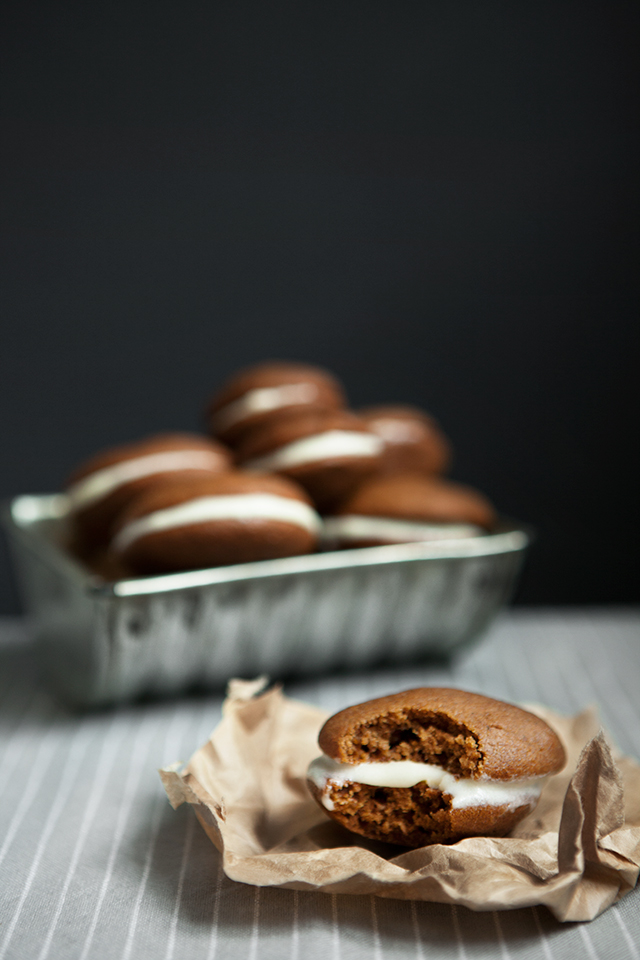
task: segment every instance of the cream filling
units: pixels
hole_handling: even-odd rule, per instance
[[[219,454],[214,451],[188,449],[156,453],[121,461],[93,473],[74,484],[68,491],[72,511],[80,509],[106,496],[120,486],[137,479],[159,473],[192,469],[210,470],[220,466],[221,459]]]
[[[249,391],[239,399],[234,401],[220,409],[211,417],[211,427],[216,431],[225,430],[256,413],[267,412],[289,406],[299,404],[311,403],[316,400],[319,390],[315,384],[309,383],[299,383],[269,388],[260,388]]]
[[[320,527],[320,519],[312,507],[302,501],[267,493],[211,496],[202,497],[160,510],[139,518],[124,526],[114,539],[113,546],[116,551],[122,552],[135,540],[145,535],[179,527],[217,520],[234,520],[247,521],[256,519],[281,521],[299,526],[316,535]]]
[[[276,471],[312,462],[339,457],[359,457],[376,456],[383,450],[383,440],[375,434],[356,431],[340,430],[331,430],[294,441],[265,456],[248,461],[243,466],[251,470],[268,471]]]
[[[466,538],[481,535],[484,531],[474,524],[434,523],[425,523],[357,515],[347,515],[343,516],[328,517],[323,520],[322,537],[323,542],[332,543],[345,540],[376,539],[384,540],[390,542],[435,541]]]
[[[382,418],[378,420],[369,421],[369,427],[389,444],[398,444],[415,443],[419,442],[425,438],[426,432],[425,428],[420,424],[410,420],[403,420],[391,418]]]
[[[424,781],[429,788],[439,790],[451,796],[453,809],[481,806],[505,806],[513,808],[536,802],[546,781],[544,777],[506,781],[488,779],[458,778],[437,765],[408,761],[368,762],[357,764],[342,764],[322,754],[309,765],[307,776],[319,788],[323,805],[330,810],[335,807],[328,793],[331,787],[341,787],[348,783],[356,782],[378,787],[399,788],[408,788]]]

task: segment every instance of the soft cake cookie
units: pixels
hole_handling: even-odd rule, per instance
[[[557,736],[542,719],[516,706],[473,693],[443,688],[420,688],[373,700],[341,711],[325,722],[318,739],[323,756],[312,762],[307,777],[310,791],[325,813],[348,829],[367,838],[413,847],[434,843],[451,843],[471,835],[504,836],[535,807],[546,778],[563,767],[566,754]]]
[[[382,439],[370,431],[360,418],[346,411],[325,412],[321,411],[306,411],[281,415],[277,421],[259,430],[254,430],[236,452],[238,462],[246,469],[273,472],[293,478],[306,489],[321,511],[348,494],[359,483],[379,467],[383,444]]]
[[[412,474],[398,475],[374,476],[365,481],[328,516],[323,519],[322,545],[327,549],[364,547],[403,542],[457,539],[480,535],[491,529],[496,519],[495,511],[486,497],[471,488],[449,481]]]
[[[233,445],[255,427],[263,426],[274,421],[282,411],[294,411],[314,409],[326,410],[343,408],[345,404],[344,391],[335,377],[321,368],[304,364],[279,361],[263,363],[245,369],[234,375],[212,400],[208,407],[206,415],[209,428],[213,436]]]
[[[156,483],[172,477],[220,473],[231,469],[232,463],[230,452],[220,444],[205,437],[182,433],[156,435],[140,441],[112,448],[97,455],[77,469],[69,479],[66,490],[69,500],[71,517],[78,545],[89,550],[100,548],[108,542],[114,520],[133,498]]]
[[[382,457],[382,471],[390,473],[400,473],[415,472],[429,476],[444,473],[451,463],[451,445],[433,417],[415,407],[400,405],[369,407],[357,412],[372,430],[384,440],[384,449]]]
[[[115,557],[137,574],[150,574],[256,561],[308,553],[315,550],[320,521],[307,496],[297,485],[281,477],[252,475],[232,472],[215,476],[193,477],[155,487],[140,495],[119,517],[110,549]]]

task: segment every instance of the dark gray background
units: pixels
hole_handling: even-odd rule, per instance
[[[2,208],[1,495],[57,489],[77,462],[102,447],[163,429],[198,429],[204,400],[236,366],[268,357],[299,358],[327,365],[345,380],[353,404],[400,400],[422,405],[437,415],[456,446],[455,476],[485,490],[502,511],[532,523],[540,533],[518,595],[524,603],[621,602],[638,600],[632,531],[637,515],[637,254],[635,6],[630,3],[263,2],[129,3],[8,3],[2,15]],[[7,562],[0,571],[0,610],[17,609]]]

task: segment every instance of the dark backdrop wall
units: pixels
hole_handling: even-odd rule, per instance
[[[540,535],[518,594],[522,602],[627,602],[638,598],[630,525],[637,512],[637,420],[632,419],[637,392],[636,315],[635,87],[632,56],[638,25],[632,3],[363,2],[37,3],[22,0],[3,5],[2,343],[0,381],[0,494],[55,490],[76,463],[102,447],[163,429],[198,429],[204,400],[236,366],[269,357],[298,358],[325,364],[345,380],[353,404],[400,400],[425,406],[439,418],[457,448],[454,476],[484,489],[504,512],[532,523]],[[6,557],[0,570],[1,610],[18,609]]]

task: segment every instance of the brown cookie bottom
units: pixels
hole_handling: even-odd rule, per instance
[[[184,526],[148,534],[134,541],[121,555],[121,560],[138,574],[147,575],[245,563],[308,554],[314,550],[315,538],[309,531],[296,525],[273,520],[254,519],[248,522],[234,519],[228,519]]]
[[[450,796],[421,783],[409,788],[378,787],[350,781],[339,786],[329,783],[323,794],[312,781],[307,781],[311,793],[327,815],[352,832],[372,839],[409,847],[419,847],[434,843],[450,844],[466,837],[481,836],[504,836],[533,809],[534,803],[517,807],[488,805],[452,810]],[[323,795],[332,802],[334,808],[330,811],[322,802]]]

